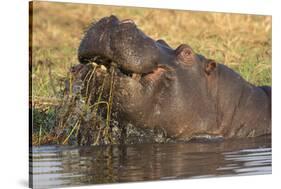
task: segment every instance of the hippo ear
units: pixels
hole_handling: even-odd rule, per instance
[[[207,62],[205,66],[205,72],[208,76],[209,75],[216,69],[217,63],[213,60],[209,59],[208,61],[207,59]]]
[[[177,58],[180,62],[182,62],[187,65],[192,65],[195,61],[194,62],[194,58],[193,54],[194,55],[193,51],[191,47],[185,44],[182,44],[175,50]]]

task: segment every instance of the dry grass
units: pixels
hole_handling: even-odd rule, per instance
[[[84,31],[91,22],[112,14],[116,15],[121,19],[129,18],[134,20],[138,26],[148,35],[155,39],[161,38],[167,41],[173,48],[183,43],[187,43],[197,52],[205,56],[226,64],[237,71],[248,81],[257,85],[271,85],[271,46],[272,42],[271,33],[271,16],[265,16],[245,15],[233,14],[215,13],[184,11],[132,8],[109,6],[41,2],[35,2],[33,8],[33,16],[32,55],[32,98],[40,99],[43,104],[45,99],[51,99],[55,101],[62,99],[65,79],[71,66],[78,63],[77,58],[77,50]],[[38,121],[41,135],[42,131],[40,121]],[[48,113],[49,110],[43,110]],[[53,110],[51,114],[53,117]]]

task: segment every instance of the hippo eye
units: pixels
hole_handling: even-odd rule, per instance
[[[178,60],[183,63],[187,65],[192,65],[194,62],[193,51],[188,45],[184,44],[180,45],[176,50],[176,55]]]

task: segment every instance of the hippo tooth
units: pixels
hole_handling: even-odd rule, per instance
[[[136,73],[133,73],[132,76],[133,79],[139,81],[141,79],[141,75]]]
[[[103,65],[101,65],[100,68],[105,71],[108,69]]]

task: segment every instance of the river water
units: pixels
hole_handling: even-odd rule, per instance
[[[149,144],[127,145],[120,145],[85,147],[59,146],[47,146],[33,147],[30,156],[30,173],[34,188],[46,188],[94,184],[157,180],[210,177],[244,175],[272,174],[272,162],[271,137],[260,137],[258,138],[233,140],[227,140],[222,142],[200,143],[195,142],[167,144]]]

